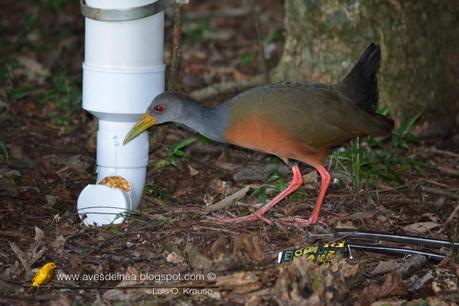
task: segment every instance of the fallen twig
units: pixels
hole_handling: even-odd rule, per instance
[[[432,187],[423,186],[420,188],[424,191],[434,194],[446,196],[451,198],[459,200],[459,194],[454,193],[446,191],[446,190],[434,188]]]
[[[252,184],[246,186],[229,196],[216,203],[209,206],[205,208],[205,212],[210,212],[222,209],[230,206],[236,201],[242,198],[246,195],[250,188],[256,188],[259,186],[253,185]]]
[[[430,152],[438,154],[445,155],[457,158],[459,158],[459,154],[449,151],[445,150],[441,150],[434,147],[430,147],[432,148],[426,148],[421,151],[425,151]]]
[[[0,237],[3,237],[1,236],[17,239],[33,240],[33,238],[23,235],[23,234],[12,231],[0,231]]]
[[[209,234],[208,231],[212,231],[223,232],[230,234],[234,234],[235,233],[234,230],[231,230],[223,228],[211,227],[203,226],[197,225],[199,226],[193,226],[193,230],[205,230],[204,234],[208,235]]]
[[[440,230],[439,229],[439,233],[440,233],[446,229],[447,225],[451,222],[459,211],[459,204],[458,204],[447,219]]]
[[[442,187],[446,188],[450,188],[450,186],[446,184],[433,180],[424,178],[419,179],[421,180],[428,183]]]
[[[459,170],[454,169],[445,167],[442,167],[440,166],[436,168],[442,173],[450,176],[454,176],[459,177]]]

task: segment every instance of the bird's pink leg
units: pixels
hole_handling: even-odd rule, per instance
[[[322,205],[328,188],[331,180],[331,175],[323,166],[319,165],[315,167],[321,176],[321,188],[315,205],[312,213],[308,220],[303,219],[298,217],[285,217],[280,219],[280,223],[293,224],[291,223],[304,227],[318,223],[326,224],[319,221],[319,217],[320,211]]]
[[[318,222],[319,218],[320,210],[324,200],[326,192],[329,186],[331,180],[331,176],[329,172],[322,166],[320,165],[316,167],[316,169],[319,173],[321,177],[321,187],[319,195],[311,215],[308,220],[308,224],[315,224]]]
[[[286,197],[294,192],[303,184],[304,180],[299,168],[298,164],[295,164],[292,168],[293,176],[291,181],[288,187],[280,193],[269,202],[260,208],[253,214],[248,216],[240,217],[228,218],[218,219],[219,222],[227,223],[231,223],[252,222],[261,219],[269,223],[267,219],[264,216],[269,210]]]

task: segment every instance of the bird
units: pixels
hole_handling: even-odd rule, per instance
[[[57,267],[57,265],[53,262],[48,262],[39,269],[36,273],[32,281],[32,284],[28,291],[28,293],[33,293],[38,287],[46,284],[52,279],[54,275],[54,271]]]
[[[301,80],[288,80],[275,83],[262,85],[249,89],[214,107],[207,107],[185,94],[176,92],[164,92],[155,97],[145,112],[127,134],[124,140],[125,145],[153,125],[171,122],[182,124],[215,142],[226,143],[274,155],[290,166],[293,175],[288,187],[250,216],[222,218],[220,222],[229,223],[253,222],[259,219],[269,221],[264,215],[275,205],[294,192],[304,183],[298,162],[302,162],[315,168],[321,177],[321,189],[309,219],[295,219],[299,225],[310,225],[318,223],[321,208],[332,177],[324,165],[324,161],[332,149],[356,137],[365,136],[385,136],[391,133],[395,121],[376,113],[379,98],[377,76],[381,60],[381,47],[376,43],[370,43],[348,74],[340,82],[333,84],[326,84]]]

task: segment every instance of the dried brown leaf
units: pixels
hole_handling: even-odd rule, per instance
[[[66,242],[66,240],[63,235],[60,235],[51,243],[51,247],[55,250],[61,250],[64,246]]]
[[[317,265],[302,258],[294,261],[291,265],[280,265],[279,271],[274,288],[274,294],[279,304],[297,305],[313,305],[336,304],[343,301],[349,297],[350,287],[351,282],[349,280],[356,275],[359,269],[359,265],[351,265],[345,260],[334,261],[326,265]]]
[[[34,237],[35,242],[39,242],[43,240],[44,238],[44,232],[39,228],[35,226],[34,228],[35,230],[35,239]]]
[[[43,84],[48,76],[50,76],[50,74],[49,70],[45,69],[42,64],[38,62],[34,59],[30,57],[21,56],[17,56],[19,57],[16,57],[17,61],[24,67],[24,73],[28,80],[31,81],[36,82],[39,84]]]
[[[446,269],[436,269],[434,272],[434,279],[432,282],[432,289],[435,293],[440,294],[451,292],[457,292],[458,290],[458,277],[452,272]]]
[[[388,297],[405,295],[407,293],[407,289],[405,284],[402,279],[400,273],[394,272],[390,272],[385,278],[383,284],[372,284],[368,286],[359,292],[353,294],[354,298],[359,301],[363,304],[366,302],[374,301],[378,299]]]
[[[341,222],[343,221],[339,220],[336,225],[335,228],[340,229],[357,229],[357,228],[353,222],[349,220],[350,221]]]
[[[421,276],[413,275],[409,280],[408,278],[407,284],[409,287],[408,291],[416,291],[423,287],[425,284],[432,281],[433,277],[432,271],[428,271],[428,272]]]
[[[215,240],[210,248],[210,252],[214,261],[218,261],[222,259],[224,256],[230,253],[230,245],[228,240],[224,237],[220,237],[216,240]]]
[[[232,163],[225,161],[217,159],[213,164],[219,168],[233,172],[242,167],[240,166],[242,165],[238,164]]]
[[[233,253],[241,262],[250,264],[251,263],[259,263],[266,258],[265,254],[262,250],[255,235],[246,234],[248,235],[241,235],[236,237],[234,243]]]
[[[391,260],[378,262],[380,263],[369,273],[372,275],[384,274],[397,269],[401,266],[400,265],[397,260],[393,259]]]
[[[185,253],[187,254],[188,260],[188,261],[193,268],[194,270],[201,271],[208,271],[212,265],[212,261],[208,258],[199,252],[197,248],[191,244],[187,244],[185,248]]]
[[[182,263],[184,262],[184,258],[176,253],[174,252],[170,252],[166,257],[166,261],[170,263],[177,264]]]
[[[419,223],[414,223],[403,227],[403,231],[404,230],[407,232],[418,234],[421,234],[426,233],[435,228],[440,227],[440,224],[435,222],[417,222]]]
[[[416,256],[411,256],[406,258],[401,262],[400,267],[396,270],[404,277],[408,277],[413,274],[425,267],[427,263],[427,258],[424,256],[418,255],[414,255]]]
[[[219,287],[231,289],[240,292],[252,291],[255,288],[259,288],[262,284],[261,280],[258,274],[254,271],[244,271],[242,272],[237,272],[226,275],[221,276],[219,275],[216,279],[216,285]]]
[[[193,177],[194,176],[198,175],[199,173],[199,171],[194,168],[190,165],[188,165],[189,173],[189,175]]]
[[[28,274],[31,271],[29,262],[28,262],[26,253],[21,250],[14,242],[10,242],[9,244],[11,249],[18,258],[21,263]]]
[[[215,192],[216,194],[220,194],[224,196],[228,195],[231,191],[230,183],[227,182],[217,178],[213,179],[212,179],[208,185],[211,191]]]
[[[315,171],[311,171],[303,176],[304,182],[305,185],[309,185],[314,184],[317,182],[318,176],[316,171],[314,170]]]

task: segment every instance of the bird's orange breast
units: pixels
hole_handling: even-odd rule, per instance
[[[239,146],[275,155],[281,158],[285,161],[288,159],[293,159],[302,161],[312,165],[319,163],[324,156],[322,150],[317,151],[309,147],[308,144],[303,143],[290,134],[289,131],[274,121],[269,114],[254,114],[242,119],[239,118],[231,120],[229,125],[225,133],[225,137],[228,142]]]

